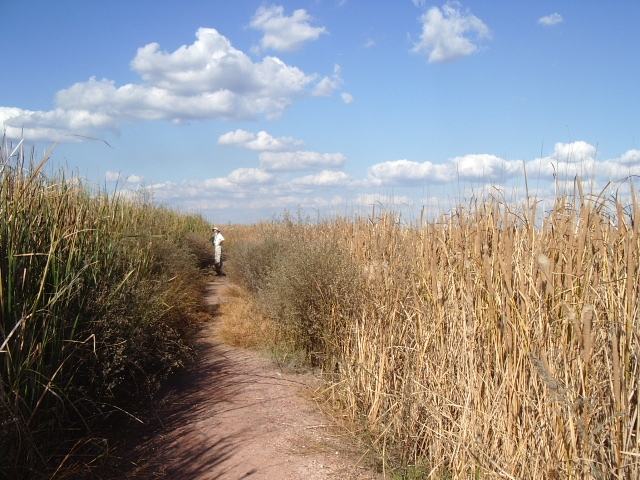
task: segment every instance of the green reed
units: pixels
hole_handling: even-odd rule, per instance
[[[208,235],[208,224],[200,217],[180,214],[154,205],[143,198],[128,198],[92,188],[78,178],[68,178],[63,171],[52,178],[41,173],[47,156],[38,164],[25,160],[23,153],[10,151],[5,140],[0,155],[0,457],[1,475],[22,478],[46,477],[58,468],[77,439],[88,435],[96,420],[137,405],[157,389],[159,382],[188,359],[191,351],[187,338],[201,305],[202,278],[196,266],[195,239]]]

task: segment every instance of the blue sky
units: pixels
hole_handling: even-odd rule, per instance
[[[249,223],[299,210],[324,217],[371,211],[371,205],[401,211],[405,217],[416,218],[424,207],[431,216],[487,193],[518,200],[526,190],[541,199],[552,198],[557,189],[570,189],[576,174],[585,180],[590,191],[621,192],[619,180],[640,174],[640,63],[638,59],[640,2],[496,1],[433,2],[414,0],[203,1],[95,0],[1,0],[3,24],[0,34],[4,63],[0,71],[0,119],[8,143],[34,146],[39,156],[57,141],[49,168],[65,168],[95,184],[133,194],[150,190],[155,201],[187,212],[201,212],[214,223]]]

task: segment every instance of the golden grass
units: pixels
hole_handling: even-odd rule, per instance
[[[583,195],[579,184],[576,198],[560,197],[551,211],[542,215],[531,201],[520,207],[494,200],[473,204],[437,221],[416,225],[403,225],[395,215],[389,213],[353,220],[338,219],[314,225],[282,223],[279,230],[289,243],[332,240],[337,251],[346,252],[360,276],[349,275],[356,288],[341,290],[342,296],[329,295],[322,287],[310,302],[323,302],[321,323],[324,360],[320,362],[331,376],[330,398],[340,404],[353,423],[362,425],[386,464],[400,472],[406,465],[430,478],[640,478],[638,295],[640,291],[640,249],[638,204],[623,205],[617,200]],[[335,271],[319,269],[315,273],[318,279]],[[313,254],[313,250],[291,250],[298,255]],[[281,255],[284,262],[300,262],[289,255]],[[288,296],[312,298],[293,290]],[[275,285],[267,275],[264,290]],[[260,239],[254,230],[252,242]]]
[[[217,315],[219,326],[217,331],[218,337],[228,344],[237,347],[251,349],[263,349],[274,345],[277,337],[277,330],[273,324],[266,321],[252,299],[237,286],[227,291],[228,298],[219,304]]]

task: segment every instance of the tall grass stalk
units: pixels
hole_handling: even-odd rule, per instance
[[[408,225],[390,211],[360,218],[308,223],[275,222],[252,231],[250,243],[260,242],[260,233],[282,239],[276,261],[268,268],[278,278],[303,263],[314,280],[285,283],[265,273],[258,289],[263,300],[291,299],[275,313],[267,304],[263,310],[278,324],[284,315],[299,322],[294,345],[304,347],[313,337],[323,340],[314,361],[329,374],[331,399],[340,404],[352,421],[368,432],[369,441],[393,471],[421,471],[428,478],[640,478],[638,386],[640,257],[639,204],[623,205],[619,199],[585,194],[577,181],[575,197],[559,196],[550,212],[541,213],[531,198],[519,207],[495,199],[477,201],[435,221]],[[327,254],[308,245],[332,243],[331,255],[341,266],[322,261]],[[339,278],[340,290],[327,283],[329,278]],[[313,309],[320,318],[307,316],[305,309]]]
[[[10,149],[5,139],[0,150],[0,406],[0,478],[48,478],[58,467],[78,438],[88,435],[95,421],[136,406],[156,390],[160,381],[189,358],[188,332],[204,308],[200,302],[202,283],[197,266],[197,239],[209,233],[204,219],[185,215],[152,205],[144,199],[128,199],[91,188],[75,178],[67,178],[64,172],[50,179],[41,173],[46,157],[38,163],[25,159],[22,148]]]

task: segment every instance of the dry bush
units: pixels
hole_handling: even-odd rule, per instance
[[[311,366],[329,366],[335,364],[333,337],[340,337],[339,331],[345,326],[340,323],[350,316],[350,309],[355,297],[359,294],[358,281],[359,275],[348,254],[332,236],[329,225],[324,228],[308,224],[306,219],[286,217],[280,222],[260,226],[262,236],[248,240],[238,241],[230,254],[232,258],[231,267],[232,276],[254,293],[260,313],[277,328],[279,346],[291,352],[300,352]]]
[[[225,239],[225,250],[231,260],[228,265],[229,274],[233,277],[235,282],[253,293],[257,292],[264,284],[268,272],[276,265],[285,259],[281,258],[286,255],[287,245],[285,239],[280,237],[277,226],[270,224],[260,224],[251,229],[236,230],[229,233],[229,244]]]

